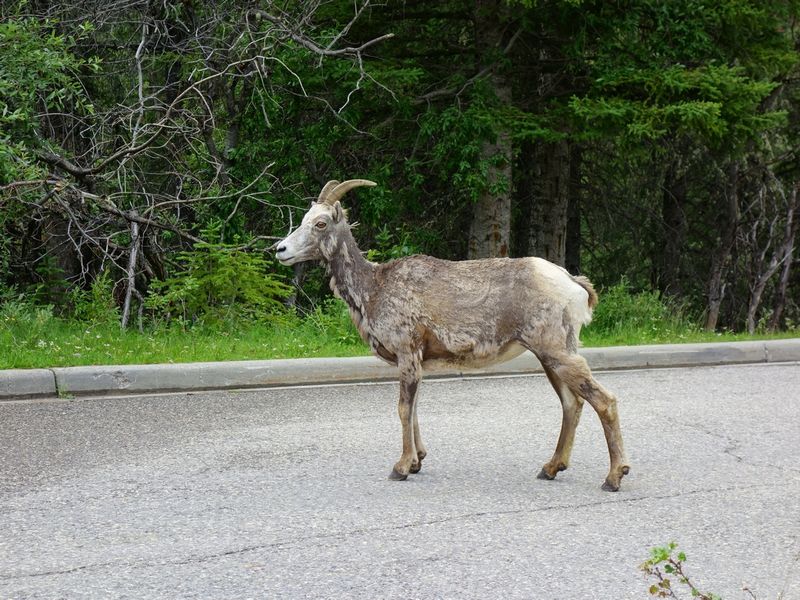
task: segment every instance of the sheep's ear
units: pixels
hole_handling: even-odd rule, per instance
[[[345,219],[345,213],[339,201],[336,201],[333,207],[333,220],[337,223]]]

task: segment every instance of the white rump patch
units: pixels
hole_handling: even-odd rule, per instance
[[[567,300],[567,308],[571,322],[577,327],[588,324],[592,317],[592,312],[589,306],[589,295],[586,289],[574,280],[567,270],[542,258],[531,257],[535,267],[539,288],[544,293],[552,293],[553,297],[561,297]]]

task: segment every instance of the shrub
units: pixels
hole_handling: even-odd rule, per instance
[[[114,284],[108,271],[103,271],[94,281],[88,291],[76,288],[69,291],[69,299],[73,307],[73,315],[76,320],[93,325],[110,325],[120,322],[120,311],[113,293]]]
[[[201,320],[208,324],[241,320],[271,320],[275,315],[284,311],[283,299],[289,296],[292,290],[271,271],[271,266],[261,253],[244,251],[235,246],[221,243],[197,243],[192,251],[178,253],[177,259],[182,268],[180,272],[163,281],[153,281],[146,305],[153,312],[155,317],[162,316],[168,319],[178,317],[184,324]]]
[[[658,291],[644,291],[635,293],[630,290],[627,281],[623,279],[620,283],[603,291],[600,295],[600,301],[594,312],[591,325],[587,329],[587,338],[603,338],[613,342],[662,341],[668,339],[680,339],[682,335],[698,330],[697,325],[687,316],[684,308],[665,298]]]
[[[412,242],[412,235],[410,231],[398,229],[392,232],[386,224],[377,232],[375,242],[376,246],[367,252],[367,256],[368,260],[379,262],[383,262],[421,252],[419,247]]]

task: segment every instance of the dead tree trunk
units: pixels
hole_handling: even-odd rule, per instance
[[[129,321],[132,295],[136,293],[135,286],[136,269],[138,253],[140,243],[139,228],[139,224],[134,220],[130,220],[130,226],[131,238],[127,271],[127,283],[121,319],[121,329],[126,329]],[[134,217],[136,215],[136,211],[131,211]]]
[[[799,184],[795,184],[791,192],[790,201],[790,212],[788,217],[791,221],[786,239],[789,245],[785,248],[786,256],[782,268],[775,294],[775,299],[773,305],[773,312],[768,327],[770,331],[777,331],[782,328],[783,314],[786,306],[787,292],[791,269],[794,259],[794,252],[797,236],[800,229],[800,200],[798,192]]]
[[[780,216],[776,210],[774,215],[766,215],[766,196],[772,191],[765,185],[760,189],[762,207],[761,216],[770,222],[767,227],[766,239],[763,245],[759,250],[758,235],[758,218],[751,232],[751,239],[753,255],[754,273],[749,300],[746,321],[747,331],[751,334],[755,332],[757,321],[757,314],[766,285],[773,276],[784,263],[790,261],[794,246],[794,238],[796,234],[795,215],[797,211],[797,192],[795,187],[786,200],[783,234],[767,262],[766,258],[777,234],[776,226]],[[783,190],[779,190],[780,194],[785,197]],[[775,184],[780,186],[776,179]]]

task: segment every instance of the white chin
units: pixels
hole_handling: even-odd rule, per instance
[[[287,258],[278,258],[278,261],[283,265],[287,266],[291,266],[295,262],[294,257],[291,257]]]

